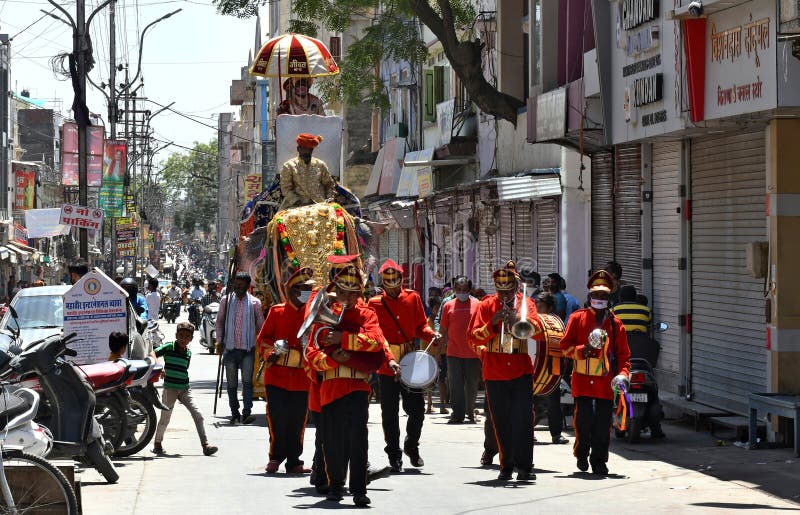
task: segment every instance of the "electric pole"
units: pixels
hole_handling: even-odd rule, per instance
[[[9,202],[9,189],[8,180],[9,174],[8,165],[10,160],[8,155],[10,148],[7,144],[9,111],[9,97],[8,93],[9,81],[10,44],[8,34],[0,34],[0,95],[3,95],[0,99],[0,211],[7,210],[10,215]]]

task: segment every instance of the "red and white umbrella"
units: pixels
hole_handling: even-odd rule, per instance
[[[250,69],[250,74],[268,77],[315,77],[333,75],[339,73],[339,68],[325,44],[314,38],[298,34],[286,34],[268,40],[258,52]]]

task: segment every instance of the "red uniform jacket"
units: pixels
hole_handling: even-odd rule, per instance
[[[258,353],[266,360],[273,354],[275,340],[286,340],[290,349],[290,354],[282,357],[276,362],[265,368],[264,384],[279,387],[291,391],[309,391],[309,379],[303,365],[302,344],[297,337],[297,333],[304,319],[305,308],[297,309],[290,303],[280,303],[271,307],[258,335],[257,339]]]
[[[386,353],[385,340],[380,328],[376,314],[363,301],[359,300],[358,304],[346,311],[338,329],[342,332],[341,349],[349,351],[381,352]],[[358,379],[338,377],[322,381],[320,388],[320,405],[324,406],[354,391],[371,391],[367,379]],[[310,341],[307,350],[308,365],[311,370],[318,372],[325,372],[341,366],[323,351],[315,341]],[[319,325],[315,324],[311,329],[310,338]],[[307,308],[311,305],[312,300],[308,301]]]
[[[400,293],[396,299],[384,294],[370,299],[368,305],[377,315],[381,329],[389,345],[405,344],[418,338],[428,343],[433,339],[435,332],[429,327],[422,302],[418,293],[412,290],[402,289]],[[390,369],[387,362],[377,372],[382,375],[395,376],[394,372]],[[405,353],[413,349],[411,345],[407,345],[401,350]],[[392,357],[398,361],[403,357],[392,352]]]
[[[587,375],[573,371],[571,383],[572,395],[576,397],[590,397],[610,400],[614,398],[610,380],[617,374],[628,376],[630,367],[630,352],[623,323],[610,310],[601,327],[610,337],[603,358],[607,359],[610,366],[608,372],[601,376]],[[565,356],[574,360],[583,359],[583,350],[587,346],[589,334],[597,327],[595,312],[591,307],[574,311],[570,317],[560,344]]]
[[[481,301],[469,324],[468,335],[469,343],[480,358],[482,363],[483,380],[511,380],[534,372],[533,362],[527,352],[511,354],[487,351],[488,345],[494,341],[499,341],[501,329],[500,325],[492,326],[491,321],[494,315],[503,308],[503,303],[496,294],[486,297]],[[528,306],[528,320],[533,324],[535,328],[540,326],[535,305],[531,298],[523,297]],[[522,293],[517,293],[517,312],[523,299]]]

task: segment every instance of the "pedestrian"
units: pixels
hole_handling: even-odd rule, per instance
[[[109,334],[109,347],[110,353],[107,361],[115,361],[122,358],[125,353],[128,342],[128,335],[125,333],[116,331]]]
[[[305,319],[305,307],[312,291],[314,271],[308,267],[303,267],[294,272],[285,282],[286,302],[275,304],[271,307],[258,335],[257,341],[259,354],[265,362],[264,379],[268,407],[267,414],[269,434],[269,460],[265,470],[271,474],[276,473],[281,463],[286,460],[286,473],[299,474],[311,472],[300,458],[303,450],[303,439],[308,409],[309,379],[304,368],[303,346],[297,335]]]
[[[623,324],[626,332],[641,332],[646,334],[650,334],[650,329],[652,317],[652,312],[648,306],[638,301],[636,288],[632,285],[624,285],[619,288],[619,303],[613,306],[612,310],[617,317]]]
[[[345,331],[335,330],[310,340],[307,349],[307,365],[311,371],[321,372],[320,398],[323,434],[323,449],[329,488],[327,499],[331,501],[340,501],[344,495],[344,485],[349,465],[349,488],[356,506],[367,506],[372,502],[366,494],[368,455],[369,371],[349,367],[350,351],[379,352],[384,360],[391,358],[385,347],[385,340],[375,313],[362,300],[364,281],[362,272],[351,263],[358,256],[336,256],[345,266],[337,271],[330,286],[336,294],[336,301],[342,312],[340,327],[347,327]],[[399,365],[393,360],[388,361],[395,374],[399,374]],[[314,335],[318,323],[311,328]]]
[[[554,274],[558,276],[561,292],[566,300],[566,318],[564,321],[565,325],[573,312],[581,308],[580,304],[576,297],[572,296],[567,290],[567,285],[565,279],[558,274]]]
[[[586,472],[591,466],[593,474],[608,475],[607,465],[614,396],[612,384],[628,384],[630,365],[630,352],[624,326],[609,308],[609,297],[615,286],[615,279],[608,271],[600,270],[592,275],[587,285],[590,307],[575,311],[569,321],[560,344],[565,356],[573,360],[573,369],[571,383],[572,395],[575,401],[574,424],[576,438],[573,450],[579,471]],[[597,328],[605,332],[605,336],[595,339],[599,347],[591,345],[590,335]]]
[[[551,293],[555,302],[555,306],[552,314],[558,316],[562,321],[566,320],[567,303],[565,297],[561,291],[561,278],[559,274],[553,273],[548,275],[543,284],[543,291]]]
[[[552,443],[557,444],[566,444],[570,441],[562,435],[563,425],[563,417],[561,407],[561,391],[560,387],[556,387],[546,398],[548,425]],[[553,314],[555,307],[555,300],[552,294],[548,292],[541,292],[535,300],[536,307],[539,314]]]
[[[440,334],[429,327],[420,295],[416,292],[402,287],[403,277],[402,268],[389,258],[379,269],[384,293],[369,300],[368,305],[377,315],[381,330],[387,341],[392,355],[399,363],[406,354],[415,350],[416,338],[434,347],[441,338]],[[407,388],[398,381],[393,369],[387,363],[378,370],[381,393],[380,397],[382,422],[386,446],[384,450],[388,457],[392,472],[402,472],[402,456],[404,452],[414,467],[424,467],[424,461],[419,452],[419,445],[424,418],[425,401],[421,390]],[[400,444],[399,411],[401,398],[403,410],[407,414],[406,435],[402,450]]]
[[[440,414],[444,414],[449,413],[445,406],[445,399],[447,396],[447,370],[444,344],[431,347],[430,351],[436,360],[439,372],[437,378],[437,386],[439,393],[439,398]],[[433,296],[428,298],[428,325],[431,329],[435,329],[435,317],[441,308],[442,300],[440,296]],[[427,405],[426,414],[433,414],[433,388],[427,390],[426,395]]]
[[[538,272],[531,270],[520,270],[520,279],[523,281],[527,288],[526,294],[534,300],[541,291],[541,277]]]
[[[89,269],[88,263],[83,259],[77,258],[72,260],[68,266],[69,282],[74,285],[78,280],[88,273]],[[9,285],[13,284],[13,274],[9,279]],[[11,286],[9,286],[9,295],[11,295]]]
[[[225,368],[228,398],[231,413],[230,424],[240,423],[249,424],[255,420],[251,413],[252,407],[254,360],[256,337],[257,333],[264,323],[264,317],[260,301],[248,292],[251,282],[251,278],[248,272],[238,272],[235,276],[232,292],[222,298],[216,320],[217,352],[221,354]],[[243,409],[239,411],[240,405],[238,397],[238,377],[241,372]]]
[[[528,353],[528,341],[514,338],[510,333],[513,326],[520,318],[522,302],[526,302],[527,320],[535,328],[540,325],[533,301],[519,293],[520,280],[514,261],[510,261],[492,274],[497,293],[483,299],[471,319],[468,330],[469,339],[477,355],[481,357],[483,378],[486,384],[487,402],[500,456],[500,472],[498,479],[504,481],[510,480],[516,467],[518,481],[536,480],[533,470],[533,363]]]
[[[161,412],[154,439],[154,454],[161,455],[165,454],[162,442],[174,408],[175,402],[178,401],[188,409],[194,421],[204,455],[210,456],[216,453],[218,448],[208,443],[204,427],[204,419],[192,396],[188,371],[192,354],[188,347],[193,337],[195,328],[191,323],[182,322],[177,325],[176,342],[167,342],[155,350],[156,356],[163,358],[165,374],[162,401],[167,408]]]
[[[627,284],[622,278],[622,274],[623,270],[621,265],[617,262],[612,260],[607,263],[604,268],[614,279],[614,288],[611,293],[609,299],[609,308],[619,303],[619,288]]]
[[[158,290],[158,280],[155,278],[148,278],[148,292],[145,298],[148,308],[148,320],[158,320],[162,299],[161,294]]]
[[[468,342],[467,332],[471,318],[477,310],[480,302],[470,295],[472,288],[472,281],[465,276],[459,276],[454,279],[455,298],[447,302],[442,309],[440,329],[446,342],[446,356],[450,385],[450,394],[452,414],[447,424],[461,424],[466,420],[475,424],[475,405],[478,387],[481,379],[481,361]]]

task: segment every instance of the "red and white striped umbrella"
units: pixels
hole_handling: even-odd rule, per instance
[[[287,34],[268,40],[258,52],[250,69],[250,74],[268,77],[315,77],[339,74],[339,68],[325,44],[314,38],[298,34]]]

